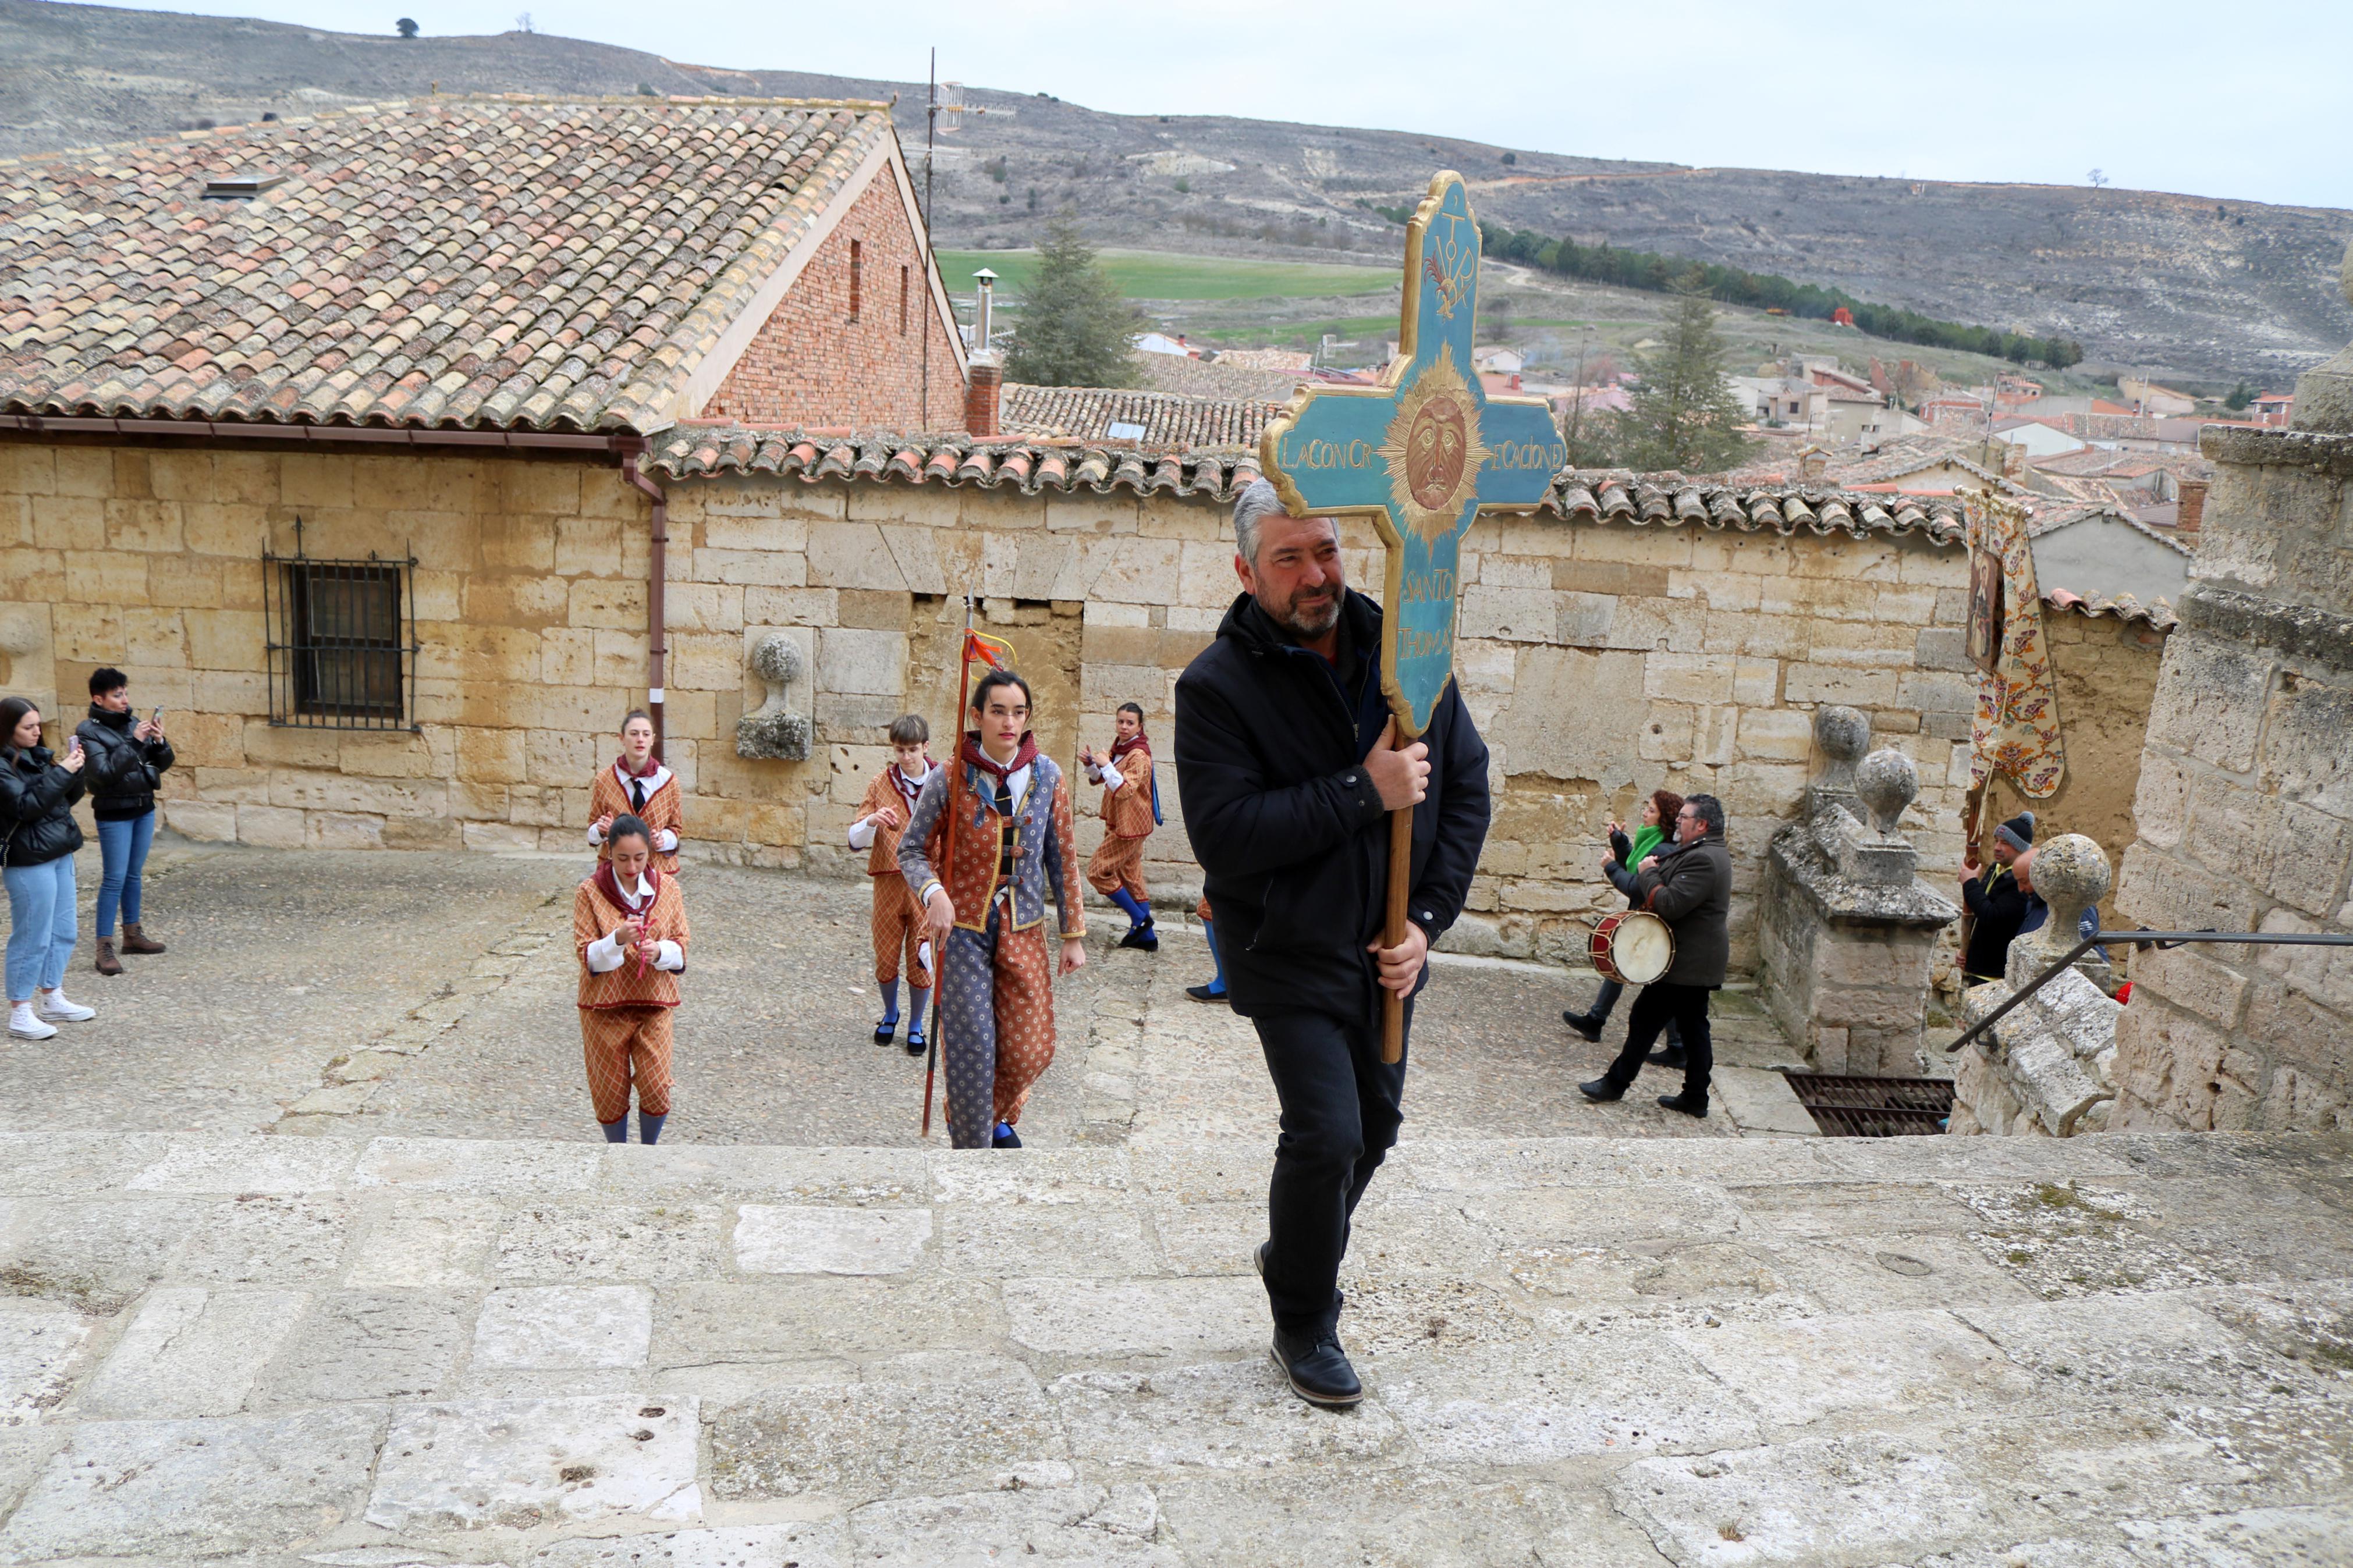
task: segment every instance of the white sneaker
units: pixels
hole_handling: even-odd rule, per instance
[[[31,1003],[23,1003],[13,1005],[7,1032],[16,1037],[37,1040],[53,1037],[58,1032],[54,1026],[40,1021],[36,1016]]]
[[[92,1020],[95,1016],[94,1009],[71,1002],[59,989],[40,993],[36,1005],[41,1018],[56,1022],[79,1022]]]

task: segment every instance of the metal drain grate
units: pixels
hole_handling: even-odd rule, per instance
[[[1786,1080],[1824,1135],[1834,1137],[1880,1137],[1940,1134],[1950,1113],[1954,1093],[1951,1079],[1881,1078],[1788,1072]]]

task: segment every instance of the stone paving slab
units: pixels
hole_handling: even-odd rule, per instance
[[[122,1162],[73,1154],[87,1184],[68,1192],[35,1134],[0,1142],[0,1560],[159,1563],[202,1556],[358,1568],[459,1562],[570,1568],[970,1563],[1009,1554],[1076,1563],[1808,1563],[1953,1568],[2007,1563],[2339,1562],[2353,1552],[2353,1278],[2314,1278],[2309,1244],[2353,1223],[2333,1170],[2353,1138],[2214,1135],[2053,1146],[1906,1139],[1852,1152],[1839,1140],[1409,1140],[1362,1209],[1343,1331],[1370,1390],[1355,1413],[1315,1412],[1291,1397],[1264,1357],[1265,1313],[1246,1247],[1264,1171],[1219,1144],[1018,1152],[660,1148],[378,1138],[324,1158],[312,1140],[183,1132]],[[2172,1236],[2241,1214],[2295,1220],[2233,1230],[2229,1270]]]

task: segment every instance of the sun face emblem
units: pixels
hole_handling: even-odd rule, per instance
[[[1475,406],[1468,384],[1453,363],[1451,349],[1427,368],[1401,397],[1380,449],[1390,473],[1392,499],[1415,533],[1433,542],[1452,531],[1475,490],[1478,472],[1488,454],[1478,437]]]

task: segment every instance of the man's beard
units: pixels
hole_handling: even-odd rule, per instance
[[[1295,595],[1291,601],[1278,607],[1261,600],[1261,607],[1280,629],[1293,638],[1303,641],[1319,638],[1333,629],[1338,620],[1343,590],[1336,587],[1329,591],[1329,596],[1303,609],[1299,601],[1303,595]]]

